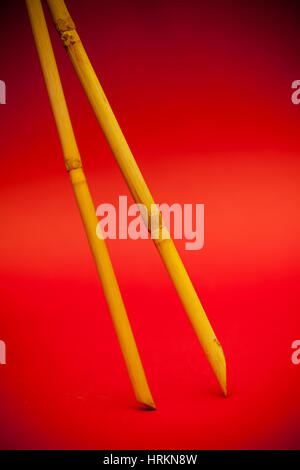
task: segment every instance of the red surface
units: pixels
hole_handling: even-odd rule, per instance
[[[7,344],[7,365],[0,365],[0,448],[172,448],[300,448],[299,407],[300,367],[291,363],[291,343],[300,337],[299,302],[299,169],[299,140],[300,108],[291,104],[291,82],[300,78],[298,12],[284,3],[238,2],[101,2],[69,0],[69,7],[85,46],[133,152],[157,202],[205,203],[205,245],[203,251],[185,251],[183,242],[176,243],[206,311],[223,346],[228,363],[229,399],[221,398],[220,391],[155,248],[150,241],[110,241],[108,245],[158,411],[146,413],[137,409],[68,179],[25,8],[21,1],[1,11],[1,77],[7,84],[7,105],[0,105],[1,133],[1,189],[0,338]],[[116,202],[120,194],[130,195],[50,21],[48,22],[68,103],[94,202]]]

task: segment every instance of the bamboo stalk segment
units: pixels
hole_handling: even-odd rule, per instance
[[[115,158],[126,181],[136,203],[140,203],[146,206],[149,215],[151,213],[151,206],[155,203],[127,143],[91,64],[76,30],[75,25],[69,13],[63,0],[47,0],[54,23],[95,114]],[[226,376],[226,363],[224,354],[221,346],[215,335],[189,277],[174,245],[172,239],[163,239],[162,234],[166,229],[160,216],[159,227],[152,227],[160,233],[159,237],[153,240],[166,267],[186,312],[225,396],[227,395]],[[148,228],[151,229],[151,217],[148,221]]]
[[[121,349],[137,401],[148,408],[155,409],[155,405],[150,391],[127,315],[105,242],[97,237],[96,230],[98,223],[95,210],[83,170],[79,153],[67,107],[57,67],[47,27],[42,7],[40,0],[26,0],[27,7],[34,37],[52,108],[54,115],[63,151],[66,167],[69,172],[72,186],[88,240],[105,295]]]

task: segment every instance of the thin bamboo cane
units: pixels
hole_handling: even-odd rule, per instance
[[[132,194],[136,202],[145,205],[150,215],[154,201],[125,139],[91,64],[76,30],[76,28],[63,0],[47,0],[48,5],[55,25],[96,116],[111,149]],[[226,374],[226,363],[224,354],[221,346],[215,335],[184,266],[171,239],[163,239],[161,235],[166,229],[160,217],[158,230],[160,235],[154,242],[165,265],[196,333],[208,360],[225,395],[227,395]],[[147,226],[151,228],[151,216]]]
[[[73,189],[89,243],[109,308],[124,359],[137,401],[147,407],[155,409],[155,405],[149,388],[134,338],[106,246],[105,241],[97,237],[96,230],[98,223],[95,210],[82,167],[81,160],[72,127],[56,63],[46,23],[40,0],[26,0],[27,7],[34,37],[41,65],[63,150],[66,168],[69,172]]]

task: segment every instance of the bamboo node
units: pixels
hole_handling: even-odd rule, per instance
[[[55,26],[59,34],[69,30],[75,30],[76,28],[76,27],[73,21],[70,16],[66,18],[58,18],[55,22]]]
[[[77,33],[75,24],[71,18],[72,17],[68,16],[64,18],[58,18],[55,22],[55,26],[57,31],[61,38],[65,48],[67,48],[71,45],[75,44],[75,43],[80,41],[79,37]]]
[[[65,163],[66,169],[68,172],[72,170],[79,169],[77,168],[82,168],[82,163],[80,159],[80,158],[72,158],[68,159],[65,159]]]
[[[64,47],[67,48],[75,44],[75,43],[80,41],[79,37],[76,31],[77,30],[70,30],[60,33],[60,34]]]

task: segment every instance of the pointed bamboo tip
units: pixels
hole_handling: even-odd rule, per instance
[[[226,380],[225,383],[224,384],[220,384],[225,398],[227,398],[228,395],[227,386]],[[226,379],[226,377],[224,378]]]
[[[225,398],[228,396],[227,384],[226,367],[225,356],[224,358],[224,362],[221,368],[221,371],[219,368],[217,379],[221,388]]]
[[[154,399],[150,400],[139,402],[142,408],[142,409],[150,411],[151,409],[152,411],[156,410],[156,406],[153,400]]]
[[[214,342],[214,354],[211,358],[210,362],[213,370],[225,397],[229,396],[228,395],[227,384],[227,372],[226,361],[225,356],[223,350],[219,342],[215,337]]]
[[[218,371],[215,371],[216,377],[219,384],[222,390],[223,394],[225,398],[228,396],[227,384],[226,369],[226,364],[227,363],[223,364],[221,368],[218,369]]]

